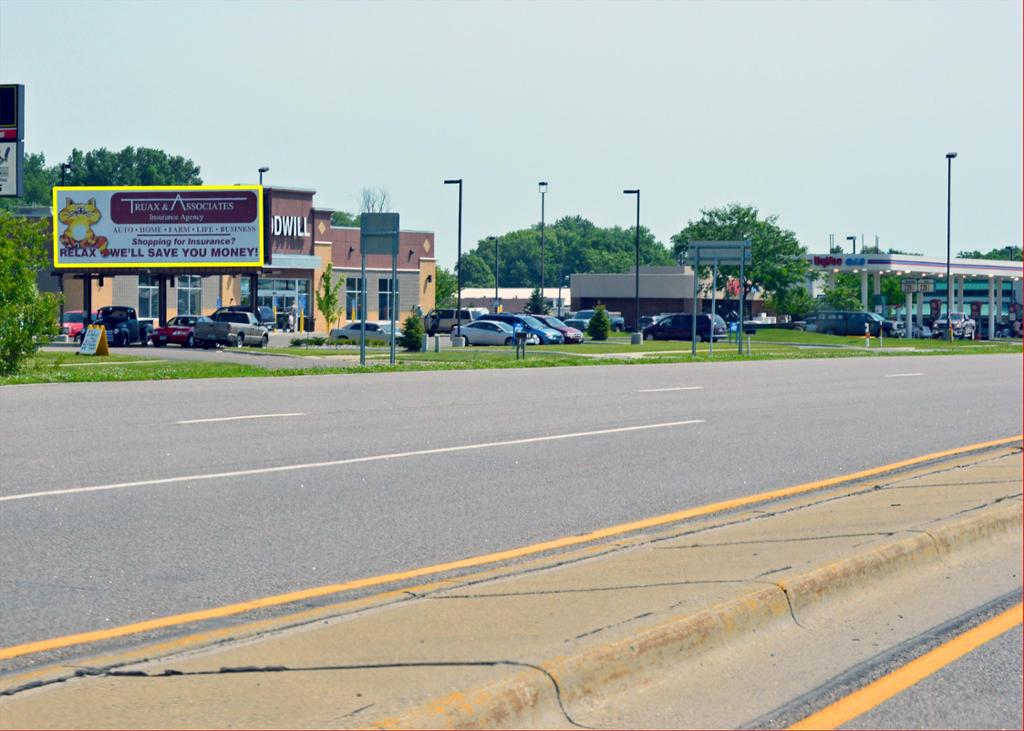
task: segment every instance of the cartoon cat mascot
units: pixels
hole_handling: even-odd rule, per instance
[[[59,220],[67,226],[60,236],[61,243],[68,246],[94,247],[99,249],[102,256],[107,256],[107,247],[108,241],[106,237],[96,235],[91,226],[100,220],[101,215],[95,204],[95,199],[90,199],[85,203],[76,203],[68,196],[66,206],[59,212]]]

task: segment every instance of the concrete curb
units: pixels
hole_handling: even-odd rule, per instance
[[[902,538],[859,554],[812,570],[804,574],[689,615],[675,617],[625,639],[595,647],[573,656],[558,656],[483,687],[453,693],[395,717],[378,719],[366,728],[528,728],[574,723],[568,705],[649,682],[658,674],[668,671],[673,663],[739,639],[779,621],[783,621],[828,599],[882,577],[940,562],[949,555],[991,537],[1018,532],[1022,529],[1022,503],[1010,500],[906,538]]]

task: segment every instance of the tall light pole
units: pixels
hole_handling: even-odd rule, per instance
[[[540,288],[542,307],[543,311],[544,296],[545,276],[545,199],[548,183],[545,181],[540,181],[537,186],[541,196],[541,228],[540,232],[541,236],[540,249]]]
[[[640,235],[639,231],[640,223],[640,189],[627,189],[622,192],[627,195],[636,195],[636,217],[635,240],[635,311],[634,334],[631,340],[637,342],[637,334],[641,334],[640,323],[639,279],[639,239]],[[639,342],[642,342],[642,336]]]
[[[947,162],[947,251],[946,274],[947,300],[947,333],[949,342],[953,342],[953,325],[952,321],[953,301],[953,291],[951,277],[951,167],[952,159],[958,156],[956,152],[950,152],[945,155]]]
[[[499,239],[495,236],[488,236],[486,240],[494,242],[495,262],[494,268],[495,278],[494,313],[498,312],[500,298],[499,297]]]
[[[259,185],[263,186],[263,177],[264,173],[269,172],[270,169],[267,165],[262,167],[258,168],[259,176]]]
[[[65,308],[64,305],[64,287],[63,274],[62,272],[58,274],[59,287],[61,296],[59,310],[60,324],[63,325]],[[64,187],[66,172],[73,168],[73,164],[66,162],[60,162],[60,185]],[[90,320],[90,314],[87,310],[83,319],[87,325]]]
[[[458,220],[457,249],[457,302],[456,319],[460,339],[462,337],[461,328],[461,300],[462,282],[461,259],[462,221],[463,180],[461,179],[446,179],[443,184],[450,185],[458,185],[459,194],[458,199]]]

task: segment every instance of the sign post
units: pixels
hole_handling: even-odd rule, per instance
[[[389,297],[390,304],[389,313],[391,326],[390,341],[390,365],[396,364],[395,338],[395,317],[397,305],[397,261],[399,237],[399,213],[363,213],[360,218],[361,282],[360,366],[365,366],[365,357],[366,289],[366,254],[389,255],[392,261]]]
[[[751,240],[740,240],[738,241],[689,241],[686,258],[693,270],[693,311],[691,321],[691,356],[696,357],[698,301],[699,270],[701,259],[714,261],[716,274],[718,265],[739,267],[739,333],[743,333],[743,325],[745,309],[745,280],[744,267],[752,263]],[[738,337],[738,353],[743,355],[743,346],[742,337]],[[714,318],[713,315],[710,336],[713,341],[714,335]],[[714,302],[714,291],[711,300]],[[714,289],[715,282],[711,285]]]

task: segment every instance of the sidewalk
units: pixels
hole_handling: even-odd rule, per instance
[[[663,530],[407,589],[403,597],[354,602],[348,614],[212,648],[202,649],[23,692],[0,699],[0,728],[75,728],[515,727],[564,725],[572,710],[591,696],[620,690],[689,656],[733,642],[774,623],[791,621],[813,606],[855,588],[937,563],[973,545],[1002,544],[1019,568],[1020,558],[1022,461],[1019,445],[963,455],[903,472],[679,524]],[[10,677],[0,679],[0,689],[11,687]]]

